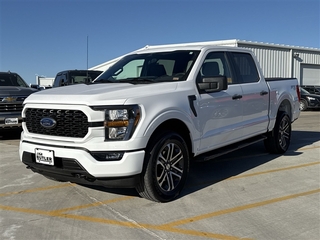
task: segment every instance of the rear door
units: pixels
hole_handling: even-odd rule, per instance
[[[267,131],[269,120],[268,116],[269,102],[269,89],[263,77],[264,76],[260,76],[255,62],[251,54],[243,52],[231,52],[230,57],[236,74],[242,90],[243,117],[242,121],[243,134],[243,138],[247,138]]]

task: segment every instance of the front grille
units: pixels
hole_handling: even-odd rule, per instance
[[[23,107],[22,104],[23,103],[0,103],[0,112],[21,112]]]
[[[13,97],[0,97],[0,112],[21,112],[23,107],[22,104],[23,102],[26,98],[26,96],[15,96]]]
[[[88,129],[89,125],[87,117],[82,111],[78,110],[51,109],[40,109],[28,108],[26,111],[26,115],[25,119],[27,128],[29,132],[39,134],[55,136],[82,138],[88,133]],[[41,125],[40,122],[42,118],[51,118],[56,121],[56,125],[52,128],[46,128]]]

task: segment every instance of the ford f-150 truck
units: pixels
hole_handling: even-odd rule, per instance
[[[188,173],[191,161],[203,161],[212,159],[222,154],[262,140],[269,152],[281,154],[287,151],[291,136],[291,123],[299,117],[299,88],[297,79],[265,79],[255,57],[251,51],[242,48],[214,46],[203,44],[190,46],[179,45],[149,46],[125,56],[100,75],[92,84],[82,84],[46,90],[32,95],[25,100],[23,112],[23,130],[21,137],[19,154],[22,162],[30,169],[51,179],[89,185],[101,185],[109,187],[134,187],[142,197],[159,202],[166,202],[175,199],[183,189]]]

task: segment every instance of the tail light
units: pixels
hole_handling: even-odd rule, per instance
[[[301,98],[300,89],[299,85],[296,85],[296,90],[299,101],[300,103]]]

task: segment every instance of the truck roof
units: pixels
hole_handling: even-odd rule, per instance
[[[219,46],[210,42],[198,42],[196,43],[175,44],[159,45],[148,45],[143,48],[137,50],[133,53],[145,53],[159,51],[168,51],[187,50],[197,50],[216,49],[237,51],[238,50],[242,52],[251,52],[251,50],[233,46]]]
[[[80,70],[75,69],[71,70],[66,70],[58,72],[57,75],[60,75],[67,72],[89,72],[87,73],[94,72],[101,72],[102,74],[102,71],[98,70]]]

